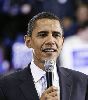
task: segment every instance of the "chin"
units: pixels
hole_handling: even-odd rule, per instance
[[[51,59],[56,60],[58,56],[59,55],[55,52],[56,53],[48,52],[46,53],[41,56],[42,58],[40,59],[44,60],[48,60]]]
[[[56,62],[57,57],[55,56],[49,56],[42,59],[45,60],[55,60]]]

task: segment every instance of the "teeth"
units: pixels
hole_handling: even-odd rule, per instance
[[[53,52],[55,50],[43,50],[46,52]]]
[[[54,52],[56,50],[52,49],[51,49],[47,48],[49,49],[45,49],[42,51],[47,52]]]

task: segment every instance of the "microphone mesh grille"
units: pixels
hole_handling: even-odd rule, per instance
[[[47,72],[52,72],[54,68],[55,62],[54,60],[45,60],[45,64],[44,65],[46,73]]]

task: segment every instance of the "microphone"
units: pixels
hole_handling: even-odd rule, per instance
[[[52,85],[54,75],[53,72],[54,67],[55,63],[55,61],[53,60],[45,60],[44,67],[45,67],[46,75],[47,84],[47,88],[48,88],[53,85],[53,83]]]

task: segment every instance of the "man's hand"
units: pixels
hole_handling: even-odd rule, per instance
[[[60,99],[59,93],[57,88],[53,86],[50,87],[44,91],[40,99],[41,100],[60,100],[59,97]]]

